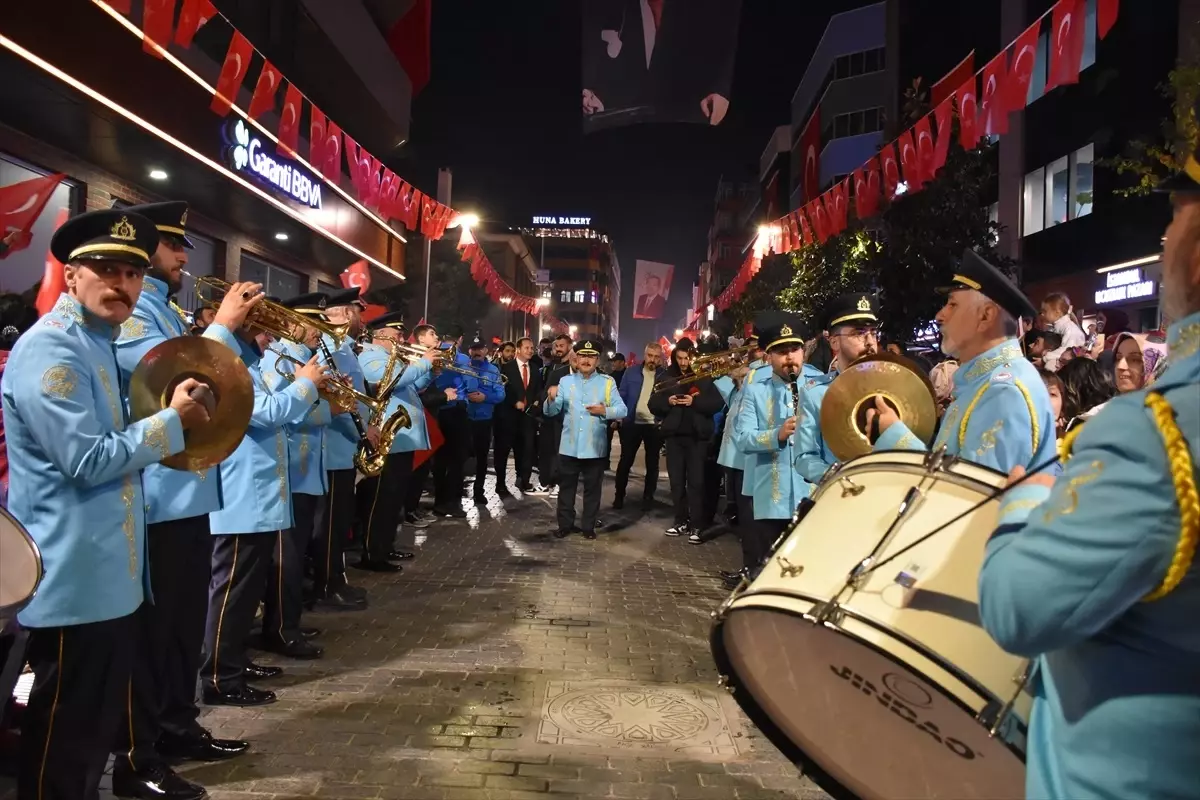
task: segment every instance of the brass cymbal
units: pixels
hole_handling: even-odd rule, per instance
[[[138,420],[151,416],[168,406],[176,386],[185,379],[192,378],[208,385],[217,403],[208,423],[185,431],[185,450],[160,462],[170,468],[189,471],[201,470],[218,464],[236,450],[247,430],[253,409],[254,391],[250,373],[238,354],[218,341],[201,337],[185,336],[164,341],[147,352],[131,376],[129,391],[132,419]]]
[[[872,446],[866,435],[866,410],[874,407],[874,396],[881,395],[898,411],[900,418],[915,436],[928,445],[932,439],[937,423],[936,399],[932,384],[917,363],[905,357],[885,352],[864,357],[854,362],[832,381],[821,404],[820,429],[825,443],[838,459],[842,461],[871,452]]]

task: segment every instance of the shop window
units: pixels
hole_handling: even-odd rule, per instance
[[[1081,61],[1081,70],[1092,66],[1096,61],[1097,37],[1097,0],[1086,0],[1085,24],[1084,29],[1084,46]]]
[[[1035,53],[1031,79],[1027,93],[1026,104],[1031,104],[1044,95],[1048,72],[1049,48],[1050,39],[1048,30],[1044,29],[1040,32]]]
[[[1071,219],[1077,218],[1091,213],[1093,204],[1093,167],[1094,145],[1090,143],[1074,153],[1072,158],[1070,182],[1071,186],[1072,200]]]
[[[64,181],[57,186],[31,230],[32,240],[26,248],[9,253],[0,263],[0,291],[20,294],[29,290],[43,278],[50,241],[56,229],[57,221],[63,211],[68,215],[73,214],[77,205],[78,187]],[[30,166],[0,155],[0,187],[46,176],[48,172],[36,170]]]
[[[267,295],[284,299],[296,296],[301,293],[306,281],[304,277],[292,271],[268,264],[252,256],[243,254],[240,272],[240,280],[262,283]]]
[[[1025,176],[1023,192],[1022,225],[1022,236],[1027,236],[1041,231],[1044,227],[1044,220],[1045,204],[1044,200],[1045,186],[1045,168],[1039,168],[1029,173]]]
[[[573,300],[576,303],[585,303],[585,290],[575,290]]]
[[[216,255],[219,243],[189,231],[188,236],[195,248],[187,251],[188,260],[186,270],[190,275],[184,274],[181,288],[176,297],[176,301],[185,311],[194,312],[199,305],[195,287],[194,277],[213,275],[215,271]]]
[[[1066,156],[1051,163],[1045,170],[1045,227],[1048,228],[1067,221],[1070,198],[1069,160]]]
[[[560,293],[560,302],[565,303],[571,303],[571,292],[568,290],[562,290]]]
[[[590,302],[593,304],[598,304],[598,292],[593,290],[590,294],[591,298]]]
[[[1042,230],[1092,213],[1094,194],[1093,172],[1094,145],[1090,143],[1078,150],[1026,175],[1023,198],[1022,237]]]

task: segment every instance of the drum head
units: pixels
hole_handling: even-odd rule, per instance
[[[0,509],[0,627],[31,600],[42,578],[42,563],[36,544],[20,524],[6,512]]]
[[[1024,797],[1024,764],[999,738],[989,738],[986,729],[967,710],[922,676],[879,650],[843,632],[782,611],[753,607],[732,610],[723,622],[716,644],[729,668],[738,701],[756,721],[769,720],[770,735],[785,752],[790,745],[844,789],[865,800],[936,798],[947,800],[994,800]]]

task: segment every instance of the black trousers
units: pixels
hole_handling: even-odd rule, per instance
[[[404,513],[414,513],[420,508],[420,501],[433,467],[433,458],[428,458],[420,465],[413,468],[404,497]]]
[[[493,419],[470,420],[470,435],[476,467],[473,496],[477,499],[484,497],[484,487],[487,470],[488,454],[492,444]],[[497,476],[497,490],[504,486],[504,477]]]
[[[666,438],[667,465],[674,508],[674,520],[676,525],[689,523],[699,529],[704,523],[705,490],[704,471],[708,443],[685,436],[673,436]]]
[[[226,534],[213,536],[212,575],[209,591],[205,644],[206,657],[201,670],[201,679],[206,688],[225,691],[242,688],[245,683],[245,667],[249,664],[244,645],[252,627],[258,603],[264,597],[274,548],[278,546],[278,532],[244,534]]]
[[[619,429],[622,450],[615,477],[615,496],[620,499],[624,498],[630,473],[639,447],[645,447],[645,471],[644,498],[651,499],[656,491],[659,475],[659,458],[661,447],[661,440],[657,426],[650,424],[623,422]]]
[[[293,515],[294,519],[293,528],[297,536],[297,541],[305,542],[305,552],[312,554],[314,541],[317,537],[318,520],[326,503],[326,495],[316,495],[293,493],[292,498]]]
[[[112,620],[53,628],[31,628],[26,657],[34,673],[34,681],[22,723],[21,748],[17,797],[21,800],[94,800],[129,694],[134,654],[138,637],[138,619],[132,614]]]
[[[606,462],[604,458],[580,459],[563,454],[560,459],[559,486],[559,494],[557,500],[557,528],[562,531],[569,531],[574,527],[576,518],[575,502],[579,481],[582,476],[583,493],[582,516],[580,522],[580,528],[585,531],[594,531],[600,504],[603,473]]]
[[[510,451],[514,458],[516,482],[518,488],[523,489],[530,486],[536,445],[537,424],[535,419],[526,413],[511,411],[497,411],[493,426],[495,446],[494,455],[494,467],[499,489],[506,486],[507,465]]]
[[[348,547],[355,514],[355,468],[327,471],[329,491],[324,497],[324,503],[319,507],[315,525],[315,537],[312,548],[314,568],[314,590],[319,597],[331,590],[336,591],[347,584],[343,552]]]
[[[743,559],[743,567],[752,568],[755,564],[755,554],[758,550],[752,542],[753,526],[753,520],[752,515],[748,517],[743,514],[740,505],[741,494],[743,482],[743,471],[739,469],[726,467],[726,493],[727,503],[733,504],[737,511],[737,522],[734,529],[740,541]]]
[[[435,509],[460,508],[463,492],[464,463],[469,454],[469,421],[464,404],[459,404],[438,410],[438,423],[444,437],[444,443],[433,456],[433,466],[435,497]]]
[[[136,634],[131,681],[114,745],[114,769],[136,771],[160,762],[154,746],[161,732],[180,737],[198,737],[203,731],[197,720],[196,683],[202,660],[213,542],[207,515],[165,522],[147,526],[148,563],[154,603],[145,603],[134,613]]]
[[[766,546],[763,542],[769,535],[754,516],[753,499],[752,495],[738,494],[738,532],[742,540],[743,556],[746,562],[746,566],[752,571],[757,569],[766,555]]]
[[[264,640],[279,642],[291,642],[301,638],[300,628],[303,609],[304,558],[310,540],[308,530],[294,527],[276,532],[267,574],[262,630]],[[271,534],[254,534],[258,536],[271,536]]]
[[[412,471],[413,452],[389,453],[379,476],[362,479],[356,486],[357,526],[362,544],[362,556],[366,561],[383,562],[394,550],[396,530],[400,522],[405,496]]]
[[[539,459],[539,483],[544,487],[560,485],[561,458],[559,451],[563,427],[561,416],[543,418],[538,435]]]

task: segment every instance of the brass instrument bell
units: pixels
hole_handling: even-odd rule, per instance
[[[314,329],[333,340],[335,347],[340,347],[345,338],[349,335],[350,323],[335,325],[315,316],[302,314],[281,304],[263,298],[246,316],[245,325],[265,332],[277,338],[303,343],[308,329]],[[232,288],[232,283],[210,276],[194,276],[197,298],[205,305],[219,310],[223,296]]]
[[[881,396],[897,411],[900,418],[914,435],[927,445],[932,441],[938,419],[935,395],[932,384],[917,363],[906,357],[884,352],[859,358],[840,373],[830,384],[821,404],[820,428],[825,444],[838,459],[843,461],[871,452],[873,443],[868,439],[866,413],[868,409],[874,408],[876,396]]]
[[[185,450],[160,461],[164,465],[177,470],[198,471],[217,465],[237,449],[248,428],[254,404],[254,389],[249,371],[237,353],[218,341],[201,337],[179,337],[162,342],[146,353],[131,376],[129,390],[131,417],[140,420],[153,415],[168,407],[176,387],[184,380],[192,378],[208,386],[216,402],[207,424],[184,431]]]

